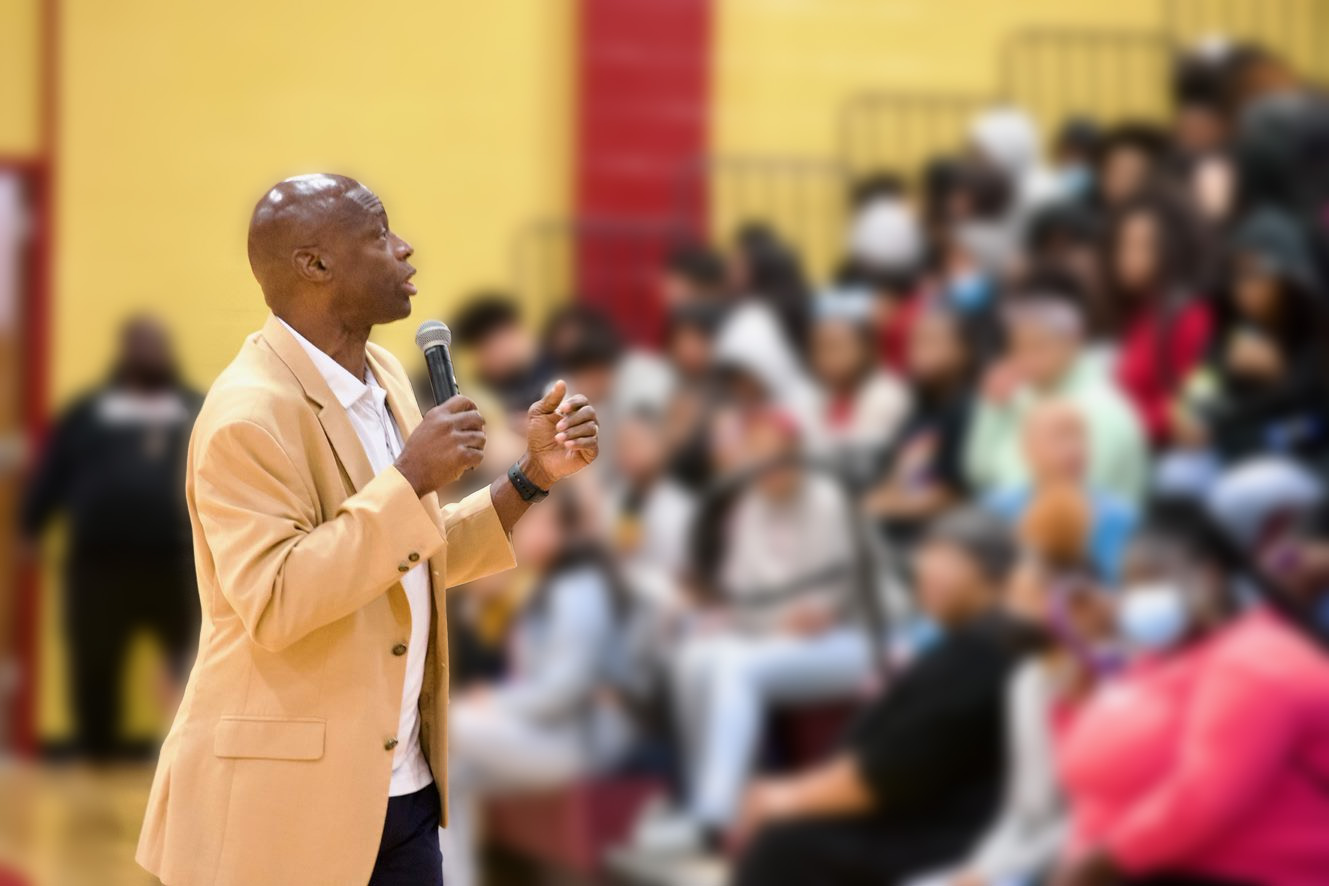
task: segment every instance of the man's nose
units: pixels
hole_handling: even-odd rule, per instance
[[[397,243],[396,254],[399,260],[404,260],[413,255],[414,250],[410,243],[406,241],[401,237],[397,237]]]

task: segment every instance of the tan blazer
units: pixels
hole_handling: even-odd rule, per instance
[[[422,558],[429,561],[434,589],[433,624],[420,703],[422,747],[446,799],[448,673],[444,589],[513,566],[513,555],[487,488],[442,509],[433,493],[421,500],[393,467],[374,476],[354,427],[308,356],[276,319],[271,317],[215,382],[201,410],[190,443],[187,489],[202,611],[199,652],[176,719],[163,745],[135,858],[169,886],[363,886],[370,877],[384,822],[410,630],[409,606],[398,578]],[[367,356],[405,438],[421,420],[407,376],[393,356],[371,343]]]

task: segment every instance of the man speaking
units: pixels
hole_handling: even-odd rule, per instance
[[[341,176],[311,175],[281,181],[262,197],[251,216],[249,262],[273,314],[214,383],[199,416],[190,445],[187,489],[202,606],[201,647],[178,713],[162,748],[136,860],[170,886],[314,886],[442,883],[437,828],[445,818],[448,674],[444,589],[514,565],[508,536],[517,518],[554,483],[593,461],[599,447],[594,411],[582,397],[566,398],[562,381],[528,411],[528,451],[506,475],[458,503],[440,506],[436,492],[480,461],[485,442],[483,421],[472,402],[458,395],[420,417],[406,372],[388,352],[368,341],[372,327],[410,315],[412,247],[391,230],[381,201],[360,183]]]

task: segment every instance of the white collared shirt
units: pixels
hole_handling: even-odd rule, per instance
[[[411,628],[406,655],[406,675],[403,683],[397,745],[394,754],[389,796],[400,796],[421,790],[434,780],[420,745],[418,704],[423,681],[429,632],[431,628],[431,581],[426,562],[422,562],[400,578],[409,604]],[[308,355],[349,417],[375,474],[390,467],[402,450],[403,443],[399,428],[386,403],[386,395],[366,363],[365,380],[358,380],[346,369],[307,340],[283,320],[282,325],[290,332]]]

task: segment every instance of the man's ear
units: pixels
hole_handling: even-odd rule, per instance
[[[323,282],[331,278],[331,273],[329,264],[321,252],[314,248],[302,248],[295,251],[292,258],[295,270],[302,277],[312,282]]]

